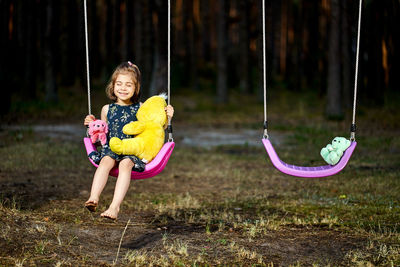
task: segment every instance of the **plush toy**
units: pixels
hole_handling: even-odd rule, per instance
[[[108,131],[108,126],[106,122],[102,120],[95,120],[89,123],[89,133],[92,143],[94,143],[98,141],[100,141],[102,145],[105,145],[107,140],[107,135],[106,135]]]
[[[136,156],[146,163],[150,162],[157,154],[163,145],[165,136],[164,126],[167,122],[167,118],[165,108],[167,106],[165,94],[161,94],[149,98],[141,105],[137,113],[137,121],[126,124],[123,128],[123,133],[136,136],[134,138],[120,139],[115,137],[111,138],[109,143],[112,151],[118,154],[130,155],[134,155]]]
[[[322,149],[320,153],[323,158],[328,164],[333,165],[337,164],[342,156],[344,152],[350,145],[350,141],[343,137],[335,137],[332,142],[332,143],[323,148]]]

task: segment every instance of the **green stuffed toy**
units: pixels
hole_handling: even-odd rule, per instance
[[[335,165],[338,163],[344,152],[350,145],[350,141],[343,137],[335,137],[332,142],[332,143],[323,148],[322,149],[320,153],[323,158],[327,163],[331,165]]]

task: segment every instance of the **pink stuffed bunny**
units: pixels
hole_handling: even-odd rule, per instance
[[[102,120],[95,120],[89,123],[89,133],[92,143],[94,143],[98,141],[99,140],[103,146],[104,145],[105,145],[107,140],[107,136],[106,135],[108,131],[108,126],[106,122]]]

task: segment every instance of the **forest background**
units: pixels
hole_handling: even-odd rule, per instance
[[[83,1],[55,1],[37,0],[23,1],[1,0],[1,51],[0,80],[3,90],[0,107],[3,121],[14,122],[23,114],[30,113],[39,119],[46,114],[57,112],[42,112],[58,108],[69,96],[86,95],[86,75]],[[358,1],[332,0],[310,1],[310,0],[266,1],[267,81],[268,93],[286,89],[295,92],[312,92],[326,103],[325,113],[330,118],[342,119],[347,111],[352,109],[355,57],[357,38]],[[261,1],[221,0],[217,1],[199,0],[176,0],[171,2],[172,8],[171,36],[172,88],[174,93],[188,94],[192,92],[210,95],[217,104],[226,104],[231,101],[229,97],[232,92],[249,96],[262,102],[262,42]],[[142,86],[145,97],[166,90],[167,70],[167,1],[155,0],[149,1],[99,0],[88,2],[88,15],[90,75],[94,90],[103,90],[113,69],[121,62],[129,60],[137,64],[142,72]],[[398,0],[378,1],[368,1],[364,2],[361,30],[359,76],[359,105],[367,107],[390,106],[399,101],[399,47],[400,37],[399,20],[400,4]],[[72,114],[83,116],[82,110],[70,110]]]

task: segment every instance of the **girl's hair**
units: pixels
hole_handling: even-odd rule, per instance
[[[134,93],[131,99],[132,103],[138,103],[141,95],[140,87],[141,83],[141,74],[139,68],[134,64],[129,61],[128,62],[124,62],[119,65],[114,71],[108,84],[106,88],[106,93],[108,97],[109,98],[114,101],[118,100],[114,93],[114,86],[117,78],[119,74],[130,75],[134,83],[135,89]]]

